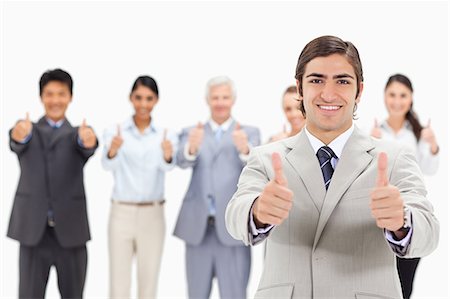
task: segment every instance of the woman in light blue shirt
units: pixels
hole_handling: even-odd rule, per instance
[[[379,126],[376,121],[371,133],[373,137],[380,138],[394,142],[397,142],[410,149],[416,157],[423,174],[433,175],[437,172],[439,163],[439,147],[434,133],[429,123],[424,128],[420,123],[416,114],[413,109],[413,89],[411,81],[405,76],[401,74],[397,74],[390,77],[387,82],[385,88],[385,104],[388,111],[388,118]],[[420,258],[406,259],[397,257],[397,267],[402,288],[403,296],[405,299],[409,299],[412,293],[414,277]]]
[[[140,76],[135,82],[131,90],[130,99],[135,111],[134,115],[121,124],[106,130],[104,134],[104,150],[102,158],[102,164],[105,170],[112,171],[114,178],[114,184],[108,232],[109,240],[110,275],[110,298],[130,298],[132,260],[135,255],[137,261],[138,298],[155,298],[157,293],[157,285],[165,233],[164,204],[164,180],[165,172],[175,167],[174,155],[177,139],[175,134],[168,136],[167,131],[156,127],[151,112],[159,100],[157,84],[153,78],[146,76]]]

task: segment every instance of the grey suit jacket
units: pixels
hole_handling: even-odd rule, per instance
[[[97,147],[90,149],[84,149],[78,145],[78,128],[73,128],[66,119],[61,127],[55,130],[46,122],[45,118],[41,118],[38,123],[33,124],[32,137],[26,144],[17,143],[10,138],[10,149],[17,154],[20,164],[21,172],[8,228],[8,237],[18,240],[21,244],[29,246],[37,245],[41,238],[47,225],[47,211],[52,208],[56,225],[54,229],[59,242],[63,247],[71,247],[84,245],[90,238],[86,206],[86,200],[83,179],[83,168],[89,157],[93,155]]]
[[[279,226],[274,227],[267,238],[265,265],[256,296],[260,298],[401,298],[401,289],[396,268],[395,251],[385,238],[383,230],[377,227],[370,210],[370,192],[375,186],[377,171],[377,154],[382,151],[387,153],[389,162],[388,173],[390,184],[397,186],[406,205],[412,210],[413,235],[404,257],[419,257],[427,255],[435,249],[438,243],[439,224],[432,212],[432,206],[426,199],[426,192],[422,176],[414,157],[401,148],[369,137],[356,128],[345,146],[334,173],[327,193],[325,189],[319,163],[304,131],[293,137],[254,149],[240,178],[237,191],[227,207],[226,216],[227,229],[233,237],[247,244],[256,243],[248,228],[250,210],[255,199],[259,196],[267,182],[274,177],[270,155],[275,151],[281,154],[284,173],[294,194],[293,205],[288,218]]]
[[[245,164],[240,158],[232,139],[232,133],[236,124],[234,121],[229,129],[224,133],[219,143],[215,140],[214,134],[209,124],[205,124],[205,129],[204,138],[195,161],[190,161],[185,158],[184,153],[184,149],[188,139],[189,131],[194,127],[186,128],[181,132],[179,142],[179,148],[177,154],[177,165],[182,168],[192,168],[192,175],[190,183],[182,204],[174,231],[174,235],[182,239],[192,245],[199,245],[203,239],[207,226],[207,220],[209,213],[209,202],[211,197],[214,198],[216,206],[216,223],[215,227],[219,239],[224,245],[231,246],[242,245],[242,242],[236,241],[230,236],[225,227],[225,210],[228,203],[237,188],[237,183],[241,172]],[[246,132],[250,145],[255,146],[260,145],[260,135],[258,129],[250,126],[240,126]]]

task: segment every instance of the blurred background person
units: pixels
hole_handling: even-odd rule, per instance
[[[108,229],[109,245],[110,277],[110,298],[130,298],[132,260],[135,255],[137,262],[138,298],[155,298],[157,293],[157,286],[163,248],[165,229],[164,204],[164,190],[165,172],[172,169],[175,165],[173,154],[178,140],[175,134],[169,138],[166,130],[157,127],[151,113],[159,100],[158,86],[154,79],[148,76],[140,76],[134,83],[129,97],[134,109],[134,115],[130,117],[121,124],[104,131],[104,150],[102,158],[102,164],[105,170],[112,171],[114,178],[114,184]]]
[[[245,165],[251,148],[260,144],[260,134],[258,129],[250,126],[240,125],[232,116],[232,108],[235,102],[236,94],[234,84],[228,77],[222,76],[213,78],[208,81],[206,91],[206,100],[210,110],[210,119],[205,123],[199,123],[182,131],[177,156],[177,165],[184,169],[192,167],[192,177],[180,210],[175,228],[174,235],[185,241],[186,245],[186,254],[185,258],[189,298],[206,298],[210,296],[213,277],[218,279],[220,298],[246,298],[246,291],[250,272],[251,256],[250,248],[230,236],[225,227],[225,210],[228,203],[236,189],[240,173]]]
[[[427,175],[432,175],[437,172],[439,163],[439,147],[434,133],[430,125],[430,119],[424,128],[420,123],[417,115],[413,109],[413,87],[409,78],[401,74],[395,74],[390,77],[385,85],[384,99],[388,114],[388,118],[379,125],[376,119],[371,134],[374,137],[401,143],[413,151],[417,159],[419,165],[423,173]],[[414,277],[420,258],[406,259],[397,257],[397,267],[402,287],[403,297],[406,299],[410,298],[413,288]]]
[[[297,91],[296,86],[293,85],[288,87],[285,91],[283,95],[282,102],[282,108],[286,118],[290,126],[290,132],[287,131],[286,125],[283,126],[283,131],[273,136],[269,140],[269,142],[277,141],[285,138],[294,136],[301,131],[305,124],[305,118],[300,110],[300,103],[297,97]]]

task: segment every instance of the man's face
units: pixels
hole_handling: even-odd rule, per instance
[[[234,104],[234,100],[231,87],[227,84],[224,84],[211,87],[207,101],[211,111],[211,118],[217,123],[221,124],[231,117],[231,109]]]
[[[323,136],[336,137],[352,126],[354,103],[359,103],[363,85],[361,81],[360,86],[360,93],[357,97],[357,80],[356,75],[352,66],[345,57],[339,54],[334,54],[326,57],[318,57],[312,60],[306,65],[305,72],[302,79],[303,97],[304,106],[306,113],[306,123],[307,129],[319,139]],[[300,81],[297,80],[297,86]]]
[[[49,81],[43,88],[41,96],[41,100],[44,106],[46,117],[56,122],[64,118],[65,118],[65,113],[72,99],[72,96],[70,92],[69,87],[64,83],[57,81]]]

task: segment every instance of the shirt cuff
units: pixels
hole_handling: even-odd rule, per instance
[[[197,157],[197,155],[193,155],[189,154],[189,143],[186,143],[184,149],[184,156],[186,160],[191,161],[195,161]]]
[[[261,234],[265,234],[271,230],[274,226],[275,225],[267,225],[266,227],[262,228],[257,228],[253,218],[253,206],[251,210],[250,209],[249,222],[249,226],[251,230],[251,232],[253,236],[257,236]]]
[[[32,136],[32,135],[31,131],[30,134],[27,135],[23,140],[18,142],[20,144],[25,144],[29,142]]]

